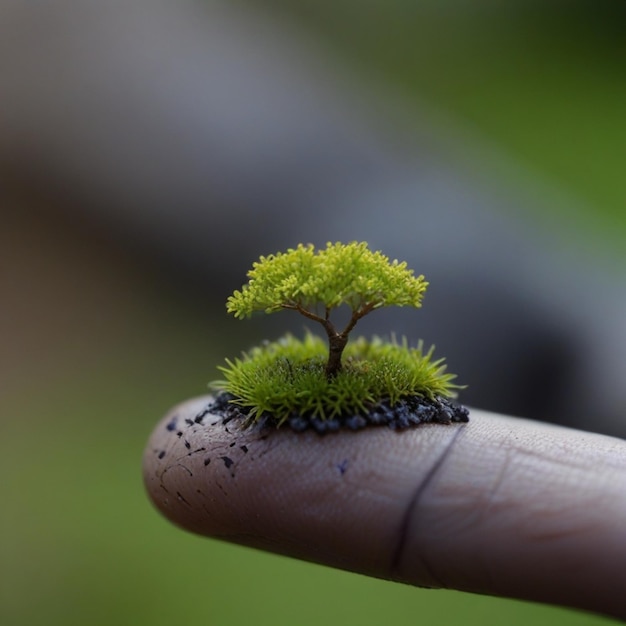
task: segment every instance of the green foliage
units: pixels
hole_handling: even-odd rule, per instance
[[[313,245],[299,245],[294,249],[260,258],[248,273],[249,281],[240,291],[236,291],[227,301],[227,310],[239,318],[250,316],[255,310],[270,313],[286,308],[310,310],[320,304],[328,311],[345,303],[354,311],[371,310],[385,306],[409,306],[420,307],[423,294],[428,284],[422,276],[415,277],[405,262],[392,261],[380,252],[371,252],[365,243],[352,242],[348,244],[330,243],[323,249],[315,250]]]
[[[278,341],[254,348],[235,361],[226,360],[227,365],[219,368],[226,378],[212,383],[214,389],[231,393],[235,398],[233,402],[250,410],[250,420],[255,421],[265,414],[271,416],[280,426],[291,414],[312,415],[325,419],[348,413],[367,413],[370,408],[384,399],[393,404],[403,397],[420,395],[432,398],[437,396],[454,397],[459,386],[451,382],[456,376],[446,373],[443,359],[433,360],[433,348],[424,353],[421,343],[416,347],[410,347],[406,340],[386,342],[376,337],[371,342],[361,337],[347,346],[345,352],[345,367],[331,380],[325,374],[326,345],[322,339],[308,333],[302,341],[288,334]]]
[[[258,347],[220,368],[226,379],[213,383],[214,389],[231,393],[233,402],[247,410],[251,422],[269,415],[279,425],[294,414],[328,419],[361,413],[365,416],[375,405],[385,402],[393,405],[403,398],[418,396],[454,396],[458,386],[452,383],[454,376],[445,372],[444,360],[432,360],[432,349],[424,354],[421,343],[413,349],[405,342],[385,342],[375,337],[370,343],[362,337],[348,345],[348,336],[360,318],[378,308],[391,305],[420,307],[427,283],[421,275],[416,277],[404,262],[392,261],[380,252],[371,252],[365,243],[352,242],[348,244],[328,243],[325,248],[316,251],[313,245],[299,245],[294,249],[260,258],[248,273],[249,282],[227,300],[227,310],[239,318],[249,317],[255,311],[274,312],[283,309],[292,309],[321,324],[328,336],[328,348],[320,338],[308,333],[302,342],[289,334],[279,341]],[[331,310],[346,304],[351,310],[351,317],[344,329],[336,329],[330,318]]]

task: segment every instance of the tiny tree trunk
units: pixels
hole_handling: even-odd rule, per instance
[[[342,354],[347,343],[348,337],[342,333],[328,332],[329,348],[329,355],[325,370],[326,378],[331,379],[337,375],[342,370]]]
[[[342,370],[342,355],[347,343],[349,334],[358,320],[374,308],[375,304],[370,303],[353,310],[352,315],[349,322],[342,332],[338,332],[335,327],[329,319],[330,307],[326,306],[325,317],[322,317],[313,312],[309,311],[299,304],[285,303],[281,305],[284,308],[296,310],[306,317],[320,323],[327,333],[329,345],[329,354],[327,363],[325,369],[325,373],[328,380],[333,378]]]

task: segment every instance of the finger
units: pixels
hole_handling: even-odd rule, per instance
[[[209,400],[206,396],[177,406],[155,428],[144,455],[144,479],[152,501],[173,522],[194,532],[374,576],[425,586],[443,587],[573,606],[626,618],[624,585],[626,566],[626,443],[616,439],[474,410],[469,425],[425,425],[399,433],[380,426],[322,436],[309,431],[297,434],[287,429],[246,429],[212,414],[194,421]]]

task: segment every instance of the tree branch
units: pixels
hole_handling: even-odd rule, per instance
[[[295,310],[307,318],[320,323],[324,328],[327,334],[329,343],[329,356],[325,371],[326,375],[329,379],[333,378],[342,368],[341,358],[348,339],[348,335],[356,324],[358,320],[375,308],[376,303],[370,302],[352,310],[351,318],[344,330],[339,333],[330,320],[330,315],[331,307],[325,306],[324,317],[306,309],[298,303],[284,303],[280,305],[283,309]]]
[[[325,313],[325,317],[322,317],[306,309],[299,304],[281,304],[281,307],[285,309],[294,310],[306,317],[319,323],[324,327],[329,336],[338,334],[334,326],[329,319],[329,314],[330,310],[326,307]]]
[[[358,321],[360,319],[367,314],[372,311],[375,307],[375,303],[368,303],[357,309],[352,311],[352,315],[350,320],[347,325],[341,333],[342,336],[347,336],[352,330]]]

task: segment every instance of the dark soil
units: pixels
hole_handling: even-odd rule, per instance
[[[392,406],[386,400],[372,406],[368,414],[347,414],[324,420],[314,415],[293,414],[285,423],[295,432],[301,432],[312,429],[321,434],[338,431],[342,429],[357,430],[371,426],[386,426],[395,430],[402,430],[426,423],[448,424],[456,422],[464,423],[469,421],[469,413],[468,409],[446,398],[440,397],[430,399],[420,396],[413,396],[402,399]],[[195,423],[201,423],[206,415],[213,414],[221,416],[224,424],[238,418],[244,423],[249,420],[248,411],[230,402],[234,397],[230,394],[224,392],[217,395],[214,401],[195,417]],[[275,424],[276,420],[270,415],[264,415],[259,422],[269,425]]]

